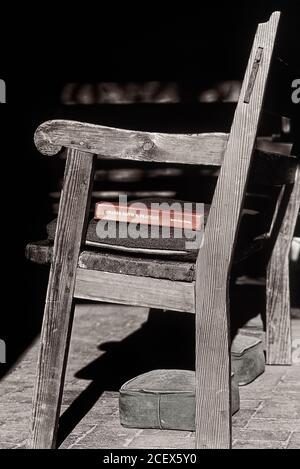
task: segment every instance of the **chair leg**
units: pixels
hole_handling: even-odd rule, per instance
[[[227,316],[228,310],[227,293],[220,290],[216,292],[213,306],[208,294],[201,295],[196,293],[196,389],[196,447],[203,449],[231,449],[232,421],[231,412],[231,370],[229,324]]]
[[[73,318],[73,312],[72,297],[68,301],[70,307],[61,316],[61,318],[56,325],[55,310],[46,302],[44,316],[36,382],[33,405],[32,422],[32,427],[30,447],[34,449],[46,449],[55,448],[64,382]],[[52,290],[52,285],[49,283],[48,289]]]
[[[290,296],[289,273],[289,253],[300,206],[300,167],[299,165],[294,185],[291,191],[289,199],[268,266],[267,270],[266,287],[266,344],[267,364],[272,365],[291,365],[291,335],[290,312]]]
[[[278,243],[274,249],[271,261],[267,269],[266,290],[266,307],[267,311],[266,330],[267,356],[267,364],[272,365],[291,365],[291,341],[290,306],[289,275],[289,260],[287,255],[282,256]]]
[[[69,149],[67,159],[64,180],[64,186],[60,203],[53,253],[46,298],[38,364],[38,369],[33,404],[32,429],[30,445],[31,448],[47,449],[55,447],[59,416],[73,319],[73,298],[79,253],[86,224],[93,170],[93,155]]]

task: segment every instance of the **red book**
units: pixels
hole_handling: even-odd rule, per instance
[[[124,205],[119,205],[118,203],[98,202],[95,207],[94,219],[99,220],[106,220],[130,223],[145,224],[150,225],[171,227],[184,229],[199,230],[203,227],[203,214],[192,211],[182,211],[159,209],[155,209],[148,207],[140,208],[136,206]]]

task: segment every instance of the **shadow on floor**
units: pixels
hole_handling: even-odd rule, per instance
[[[65,438],[94,405],[104,391],[118,391],[122,384],[133,377],[153,369],[194,369],[194,314],[155,310],[150,310],[148,319],[140,328],[120,342],[107,342],[99,345],[99,350],[107,352],[84,368],[78,371],[75,376],[80,379],[93,380],[88,386],[71,404],[61,417],[58,436],[58,444],[62,443]]]
[[[99,345],[99,350],[106,352],[75,374],[76,378],[92,381],[87,387],[72,403],[61,416],[58,437],[59,446],[79,422],[91,409],[104,391],[119,391],[120,387],[128,380],[150,370],[159,369],[177,369],[194,370],[194,361],[195,339],[194,329],[195,323],[193,314],[158,310],[150,310],[148,319],[140,328],[120,342],[106,342]],[[250,318],[254,317],[260,309],[264,295],[264,287],[252,286],[241,286],[235,288],[232,297],[232,312],[236,320],[232,322],[233,337],[236,333],[237,329],[247,322]]]

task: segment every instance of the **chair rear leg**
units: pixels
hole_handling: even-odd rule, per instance
[[[76,271],[82,238],[85,232],[93,172],[93,155],[75,150],[68,150],[63,189],[60,204],[54,245],[45,306],[38,363],[37,376],[33,403],[32,428],[30,444],[30,448],[53,448],[56,444],[56,438],[63,388],[73,317],[73,298],[76,276]]]
[[[290,193],[289,199],[272,253],[267,270],[266,287],[266,333],[267,363],[271,365],[291,365],[291,341],[290,306],[289,264],[289,253],[300,206],[300,164],[296,174],[294,185]]]
[[[291,365],[291,336],[290,313],[289,271],[289,265],[288,256],[281,251],[279,243],[275,247],[267,272],[266,289],[266,301],[267,307],[266,330],[267,354],[267,364],[272,365]]]

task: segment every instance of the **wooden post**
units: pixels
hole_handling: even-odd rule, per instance
[[[257,31],[230,133],[223,164],[220,171],[204,235],[204,246],[199,252],[196,270],[196,300],[195,304],[196,316],[196,448],[231,448],[231,412],[229,310],[228,290],[231,265],[246,188],[257,132],[265,90],[280,14],[276,11],[271,17],[268,23],[260,24]]]
[[[70,338],[73,316],[73,299],[78,259],[87,221],[93,175],[94,156],[89,153],[68,149],[63,188],[59,209],[58,219],[44,313],[36,383],[34,394],[32,424],[32,430],[30,448],[55,448],[57,431]]]
[[[267,357],[267,363],[271,365],[291,365],[291,340],[290,317],[290,296],[289,273],[289,254],[300,206],[300,164],[299,164],[292,190],[290,191],[288,203],[271,256],[267,269],[266,288],[266,335]]]

